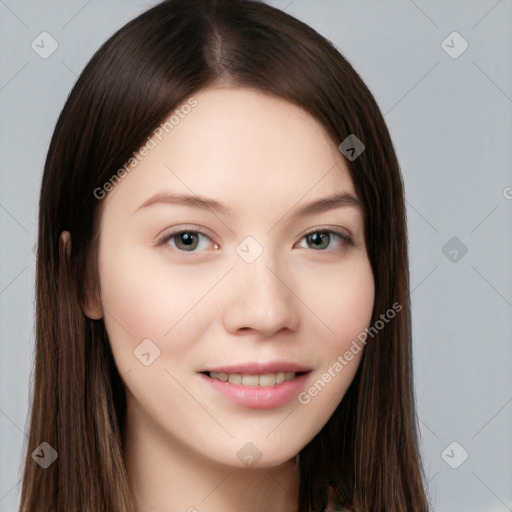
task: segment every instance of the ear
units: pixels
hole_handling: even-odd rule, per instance
[[[83,312],[87,317],[94,320],[98,320],[103,318],[103,311],[99,294],[95,287],[86,287],[82,291],[80,304]]]
[[[80,306],[84,314],[90,319],[97,320],[103,318],[103,310],[99,290],[97,285],[95,273],[93,271],[93,266],[89,258],[86,265],[85,275],[83,279],[80,294]]]

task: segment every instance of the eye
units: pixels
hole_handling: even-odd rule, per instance
[[[219,246],[207,235],[200,231],[189,229],[181,229],[181,230],[166,234],[162,240],[157,244],[162,245],[169,245],[176,251],[193,253],[201,250],[208,249],[208,240],[213,245],[212,249],[217,249]],[[353,239],[348,235],[342,232],[329,229],[316,229],[303,236],[302,240],[306,240],[307,248],[323,251],[329,248],[333,241],[338,241],[337,247],[331,247],[331,250],[341,249],[347,245],[353,245]]]
[[[201,246],[201,239],[211,240],[209,236],[199,231],[185,229],[173,233],[167,234],[159,244],[167,244],[179,251],[184,252],[195,252],[198,247],[205,249],[209,248],[203,243],[202,248]],[[215,243],[213,243],[215,249],[219,246]],[[171,241],[175,241],[175,243],[171,243]]]
[[[338,248],[341,249],[347,245],[353,245],[353,241],[351,237],[343,232],[326,229],[317,229],[306,234],[303,238],[306,242],[308,246],[307,248],[312,248],[315,250],[323,250],[329,247],[330,243],[333,239],[338,241]]]

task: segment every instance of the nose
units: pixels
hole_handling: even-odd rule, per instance
[[[299,327],[301,303],[297,296],[291,272],[285,270],[284,265],[279,265],[275,258],[267,258],[265,251],[254,262],[250,263],[240,260],[235,263],[235,267],[230,273],[222,306],[222,321],[227,331],[233,334],[238,334],[242,331],[265,337],[271,337],[282,330],[296,331]]]

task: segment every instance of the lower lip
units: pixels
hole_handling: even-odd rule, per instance
[[[291,380],[271,386],[244,386],[212,378],[202,373],[199,375],[212,387],[238,405],[255,409],[273,409],[282,406],[298,395],[304,387],[309,373],[298,376]]]

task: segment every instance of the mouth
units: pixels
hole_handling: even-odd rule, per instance
[[[216,400],[216,396],[221,395],[237,405],[245,408],[265,410],[269,410],[278,408],[293,401],[307,385],[312,369],[292,364],[283,363],[257,364],[252,364],[227,366],[201,371],[198,374],[211,392],[213,392],[212,399]]]
[[[220,381],[247,387],[272,387],[295,379],[300,376],[308,374],[311,370],[306,370],[302,371],[282,371],[270,373],[259,374],[233,373],[208,371],[200,372],[201,373],[212,379]]]

